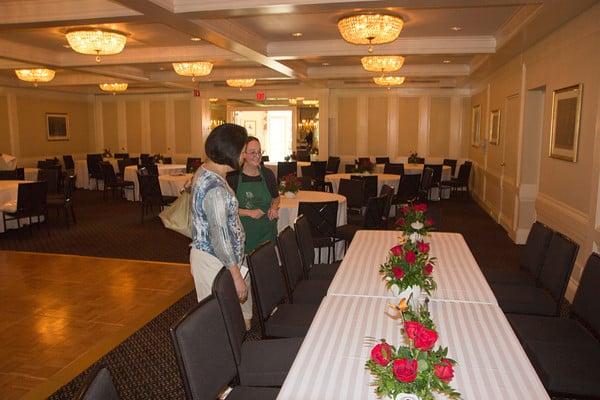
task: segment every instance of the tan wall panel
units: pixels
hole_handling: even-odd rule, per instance
[[[174,153],[190,153],[191,149],[191,112],[189,100],[179,100],[174,102],[175,108],[174,112],[175,138]]]
[[[126,103],[126,120],[127,142],[127,151],[131,153],[141,153],[142,149],[141,105],[138,101],[130,101]]]
[[[388,154],[387,142],[388,136],[388,101],[387,97],[370,97],[368,100],[368,154],[375,156]]]
[[[166,110],[166,106],[164,101],[152,101],[150,104],[150,154],[165,153],[167,148],[166,141],[166,120],[165,116]]]
[[[0,96],[0,153],[11,153],[10,140],[8,118],[8,101],[6,96]]]
[[[419,99],[415,97],[400,97],[398,100],[398,120],[400,121],[398,133],[398,154],[402,156],[408,156],[412,152],[417,151],[418,141],[419,117]]]
[[[449,153],[450,141],[450,125],[451,99],[448,97],[435,97],[431,99],[431,106],[429,140],[429,155],[436,157],[447,157]]]
[[[117,102],[107,102],[102,104],[102,117],[103,129],[104,147],[110,149],[114,152],[119,152],[118,127]]]
[[[357,126],[357,98],[339,98],[338,103],[338,132],[339,154],[356,154],[357,152],[356,146]]]

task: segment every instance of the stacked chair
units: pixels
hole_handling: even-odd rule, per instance
[[[339,240],[336,233],[337,229],[337,218],[339,203],[335,200],[331,201],[317,202],[299,202],[298,209],[298,215],[304,215],[307,219],[311,230],[314,247],[319,249],[319,262],[321,262],[321,248],[327,248],[328,252],[328,262],[335,261],[335,244]]]
[[[119,396],[113,382],[110,372],[106,367],[98,365],[92,371],[86,380],[75,398],[78,400],[119,400]]]

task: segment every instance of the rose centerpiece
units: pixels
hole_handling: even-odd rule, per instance
[[[434,349],[436,343],[438,339],[438,334],[428,311],[423,310],[419,313],[404,311],[402,315],[403,324],[402,331],[406,345],[397,347],[390,344],[384,339],[380,339],[378,343],[372,348],[370,358],[365,364],[367,368],[375,378],[373,385],[377,387],[375,391],[378,396],[393,399],[411,398],[407,394],[416,395],[419,400],[434,400],[434,393],[442,394],[452,399],[458,399],[461,395],[449,385],[454,376],[454,369],[455,361],[447,357],[448,349],[440,346]]]
[[[422,240],[427,236],[428,232],[434,229],[434,223],[432,219],[427,216],[427,204],[422,203],[418,204],[409,203],[409,204],[401,208],[402,215],[398,218],[395,224],[396,229],[403,231],[403,236],[408,239],[413,240]]]
[[[355,162],[354,172],[363,173],[372,173],[375,166],[369,159],[361,159],[360,162],[356,159]]]
[[[300,189],[301,185],[301,181],[298,178],[295,173],[291,173],[286,175],[282,178],[280,183],[279,188],[281,194],[287,197],[293,198]]]

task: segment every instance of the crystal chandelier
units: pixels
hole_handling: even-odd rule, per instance
[[[242,88],[247,88],[252,87],[255,85],[256,79],[227,79],[226,82],[228,86],[238,88],[242,91]]]
[[[399,86],[403,84],[405,80],[405,77],[391,76],[382,76],[380,77],[374,77],[373,79],[376,84],[380,86],[387,86],[388,88],[392,86]]]
[[[48,82],[52,80],[55,75],[55,71],[50,69],[42,68],[38,68],[34,69],[16,69],[15,71],[16,75],[20,80],[28,82],[33,82],[35,87],[37,87],[39,82]]]
[[[361,62],[364,69],[371,72],[382,72],[380,73],[398,71],[403,65],[404,61],[404,57],[400,56],[366,56],[361,58]]]
[[[199,62],[178,62],[172,63],[173,68],[178,75],[185,76],[191,76],[193,81],[195,81],[195,78],[209,75],[212,72],[213,64],[209,62]]]
[[[401,17],[389,14],[357,14],[340,18],[338,21],[338,28],[344,40],[352,44],[369,44],[369,52],[373,51],[372,44],[382,44],[391,42],[397,39],[403,27],[403,21]]]
[[[112,92],[114,96],[117,92],[122,92],[126,91],[128,87],[128,83],[103,83],[98,85],[102,91],[108,92]]]
[[[122,52],[126,43],[127,38],[126,34],[115,30],[95,28],[78,28],[67,31],[66,36],[68,43],[73,50],[79,53],[91,55],[96,55],[96,61],[100,63],[100,55],[113,55]]]

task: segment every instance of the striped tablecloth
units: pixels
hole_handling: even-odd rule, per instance
[[[437,258],[434,270],[434,278],[438,287],[431,297],[433,301],[439,300],[473,302],[497,305],[497,301],[461,234],[436,232],[432,233],[428,240],[431,246],[430,255]],[[354,238],[328,291],[328,295],[361,296],[387,298],[391,297],[391,292],[386,288],[381,276],[378,272],[380,265],[386,261],[389,249],[398,243],[399,231],[359,231]]]
[[[365,338],[384,339],[393,344],[401,345],[403,340],[397,320],[383,298],[350,296],[325,296],[278,397],[281,400],[376,399],[371,374],[363,367],[369,357],[372,346]],[[458,361],[451,384],[465,400],[550,399],[499,307],[491,304],[437,301],[430,303],[430,311],[440,334],[439,345],[449,348],[449,357]]]

